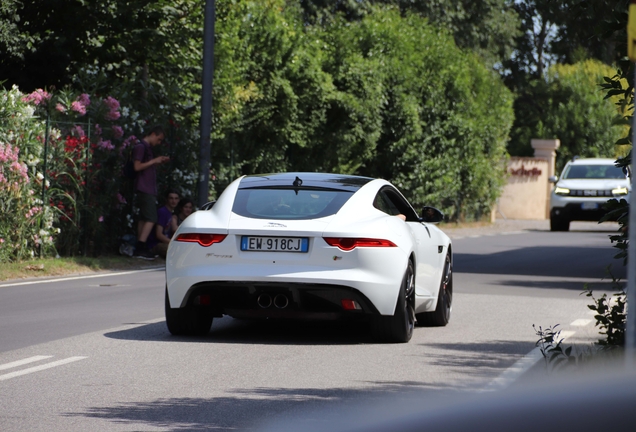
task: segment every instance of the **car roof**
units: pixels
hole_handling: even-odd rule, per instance
[[[581,164],[590,165],[607,165],[609,164],[614,165],[615,163],[615,159],[609,158],[580,158],[571,161],[568,163],[575,165]]]
[[[355,176],[351,175],[324,173],[306,172],[292,172],[288,173],[280,173],[244,176],[239,185],[239,189],[262,188],[292,187],[297,186],[300,188],[324,188],[342,190],[354,192],[366,184],[374,179],[369,177]],[[299,179],[300,183],[294,184]]]

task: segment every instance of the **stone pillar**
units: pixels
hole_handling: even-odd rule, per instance
[[[560,139],[531,139],[531,145],[534,150],[534,157],[547,160],[548,162],[548,177],[555,176],[555,171],[556,151],[560,146]],[[546,186],[547,190],[546,215],[546,218],[549,218],[549,204],[552,185],[548,182]]]

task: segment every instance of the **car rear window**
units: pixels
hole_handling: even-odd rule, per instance
[[[236,196],[232,211],[237,214],[246,217],[262,219],[274,219],[291,220],[314,219],[334,215],[354,193],[350,191],[323,189],[265,188],[251,188],[249,189],[239,189]]]
[[[613,165],[599,165],[595,164],[585,165],[570,165],[563,175],[563,179],[625,179],[626,177],[621,168],[619,168]]]

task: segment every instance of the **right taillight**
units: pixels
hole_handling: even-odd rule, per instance
[[[331,246],[337,247],[342,250],[347,251],[353,250],[357,247],[397,247],[394,243],[389,240],[382,239],[362,238],[351,238],[347,237],[343,238],[339,237],[324,237],[323,239]]]

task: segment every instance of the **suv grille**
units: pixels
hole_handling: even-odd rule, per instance
[[[568,196],[585,197],[591,197],[589,198],[598,197],[613,197],[612,190],[571,190]]]

